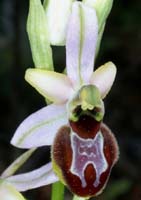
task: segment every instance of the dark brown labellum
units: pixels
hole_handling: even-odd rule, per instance
[[[100,129],[94,137],[87,138],[87,139],[72,131],[69,126],[65,126],[61,128],[57,134],[53,145],[52,154],[53,159],[58,167],[60,168],[64,180],[69,189],[74,193],[79,196],[84,197],[89,197],[94,196],[100,193],[106,184],[110,174],[111,169],[117,160],[118,158],[118,148],[116,140],[114,136],[106,125],[101,124]]]

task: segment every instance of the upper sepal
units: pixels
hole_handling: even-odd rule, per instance
[[[76,88],[83,85],[84,84],[88,84],[89,80],[90,77],[93,71],[94,61],[98,32],[97,16],[96,15],[95,10],[79,2],[74,2],[72,7],[72,11],[68,25],[67,33],[66,46],[66,51],[67,69],[67,73],[75,87]]]
[[[98,19],[98,36],[96,50],[96,56],[97,56],[99,51],[102,38],[105,27],[106,21],[109,14],[111,10],[113,4],[113,0],[83,0],[83,3],[95,9],[96,11],[96,12]]]

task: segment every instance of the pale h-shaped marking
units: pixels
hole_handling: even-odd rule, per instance
[[[108,166],[106,159],[104,155],[103,148],[104,144],[104,140],[102,135],[101,132],[98,132],[94,139],[83,139],[73,132],[71,135],[71,145],[73,153],[72,162],[70,170],[72,174],[76,175],[80,178],[82,185],[83,188],[86,187],[87,183],[86,185],[85,174],[84,174],[86,167],[89,165],[87,164],[92,164],[95,170],[96,174],[96,179],[93,185],[96,187],[100,184],[100,177],[103,172],[106,171],[106,170]]]

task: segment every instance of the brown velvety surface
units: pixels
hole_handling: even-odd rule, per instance
[[[94,138],[96,134],[100,127],[101,122],[97,122],[94,118],[91,117],[86,115],[82,115],[78,121],[76,122],[70,121],[70,123],[72,130],[78,134],[81,138],[86,138],[84,139],[90,138]]]
[[[94,196],[101,191],[107,181],[109,177],[110,172],[113,165],[117,160],[118,156],[118,147],[115,138],[111,132],[108,127],[103,124],[101,126],[101,131],[104,138],[104,154],[106,159],[108,163],[108,167],[106,171],[100,175],[100,184],[96,187],[95,188],[93,184],[96,178],[96,174],[95,169],[94,169],[92,164],[90,164],[86,167],[85,172],[85,178],[87,185],[87,186],[83,188],[79,177],[71,173],[70,169],[72,161],[72,152],[70,136],[71,132],[70,128],[67,126],[62,127],[59,131],[55,139],[55,140],[52,153],[53,153],[53,157],[56,163],[60,168],[62,170],[62,174],[66,183],[71,191],[79,196]]]

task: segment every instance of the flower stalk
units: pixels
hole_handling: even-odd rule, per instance
[[[52,185],[52,193],[51,200],[63,200],[64,198],[64,192],[65,188],[64,184],[63,184],[59,181],[55,183]]]

